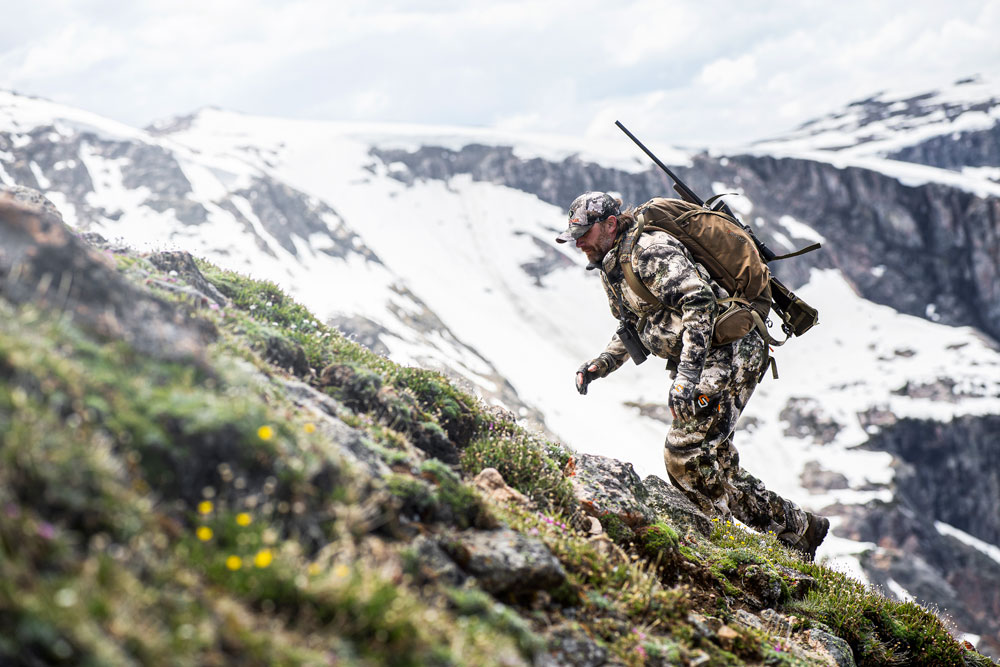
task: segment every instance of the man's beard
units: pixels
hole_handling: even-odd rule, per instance
[[[589,263],[586,268],[588,271],[601,267],[605,253],[601,253],[596,249],[591,252],[584,251]]]

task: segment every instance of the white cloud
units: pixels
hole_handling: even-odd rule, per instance
[[[59,75],[63,76],[83,72],[126,53],[127,49],[125,40],[117,33],[104,26],[77,23],[62,27],[41,41],[18,47],[0,57],[0,65],[7,73],[5,78],[14,84],[18,84]]]
[[[732,90],[741,88],[755,81],[757,74],[756,58],[751,54],[745,54],[735,58],[723,58],[710,62],[702,68],[697,77],[697,83],[716,90]]]
[[[980,71],[996,71],[1000,58],[1000,4],[987,0],[959,0],[944,5],[932,0],[845,0],[837,4],[786,0],[746,7],[722,0],[629,0],[613,5],[595,0],[536,2],[525,0],[387,0],[383,2],[299,0],[151,0],[141,3],[118,0],[37,0],[23,4],[18,32],[0,27],[0,85],[52,98],[69,99],[86,108],[135,125],[212,104],[248,112],[292,116],[490,125],[598,136],[616,131],[610,121],[619,117],[673,142],[691,144],[748,140],[778,133],[850,101],[888,87],[931,88]]]
[[[380,90],[368,90],[355,93],[351,95],[349,103],[351,112],[354,117],[363,118],[376,116],[384,112],[391,104],[391,96],[384,91]]]

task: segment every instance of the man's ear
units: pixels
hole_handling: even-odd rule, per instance
[[[612,215],[605,220],[612,223],[614,231],[617,233],[618,229],[618,219],[616,216]]]

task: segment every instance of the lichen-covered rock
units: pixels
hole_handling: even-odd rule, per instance
[[[747,593],[758,601],[760,608],[773,606],[778,603],[781,598],[782,592],[781,579],[776,571],[769,566],[757,564],[751,564],[740,568],[740,582]]]
[[[654,518],[649,508],[645,503],[648,493],[630,463],[595,455],[579,454],[575,461],[575,474],[571,477],[574,493],[582,508],[588,515],[601,518],[609,514],[615,515],[629,525],[644,525]]]
[[[840,667],[856,667],[855,659],[849,645],[845,640],[818,629],[810,629],[803,634],[811,648],[830,660],[830,664]]]
[[[797,599],[803,597],[806,593],[818,584],[815,578],[797,570],[775,563],[774,567],[783,578],[789,590],[790,597]]]
[[[311,371],[303,347],[281,336],[268,336],[264,356],[265,360],[299,377],[306,377]]]
[[[607,664],[608,652],[580,629],[569,626],[561,626],[551,631],[548,636],[549,647],[547,652],[541,655],[536,661],[537,667],[600,667]]]
[[[502,504],[507,503],[512,503],[526,507],[532,505],[531,500],[520,492],[506,484],[500,472],[493,468],[484,468],[473,480],[473,484],[494,501]]]
[[[441,547],[437,540],[422,535],[415,538],[411,546],[414,557],[413,572],[418,584],[437,582],[455,586],[459,586],[467,580],[467,576],[463,573]]]
[[[496,595],[509,594],[517,595],[556,588],[566,580],[566,574],[561,564],[541,541],[508,529],[491,531],[467,531],[457,534],[453,540],[443,546],[465,571],[476,578],[484,589]]]
[[[330,450],[323,453],[345,459],[354,467],[353,474],[359,475],[363,474],[369,478],[386,478],[392,471],[376,450],[369,446],[362,432],[346,424],[341,418],[347,413],[346,408],[335,399],[298,380],[286,379],[281,382],[288,397],[296,406],[308,408],[314,416],[316,429],[324,436],[317,447]]]
[[[168,273],[175,272],[176,276],[181,278],[189,285],[200,292],[205,297],[220,306],[226,306],[229,301],[214,285],[207,280],[198,268],[191,254],[185,251],[162,251],[151,254],[148,258],[151,263],[161,270]]]
[[[649,475],[643,481],[643,485],[648,494],[645,504],[658,515],[668,518],[671,523],[682,530],[691,529],[707,537],[711,532],[711,523],[708,517],[673,485],[654,475]]]
[[[735,613],[735,619],[746,627],[762,630],[764,629],[764,625],[760,618],[754,614],[744,609],[737,609]]]
[[[588,517],[599,519],[605,532],[621,545],[633,541],[643,528],[658,520],[664,520],[683,531],[691,530],[707,537],[711,531],[711,522],[694,504],[668,483],[652,474],[642,481],[629,463],[597,455],[581,454],[574,460],[574,472],[571,478],[575,497],[579,501],[581,509]]]

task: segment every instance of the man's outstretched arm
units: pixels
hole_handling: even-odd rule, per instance
[[[596,379],[604,377],[620,367],[628,358],[628,353],[616,333],[604,351],[598,357],[586,362],[576,372],[576,388],[579,393],[585,395],[590,382]]]

